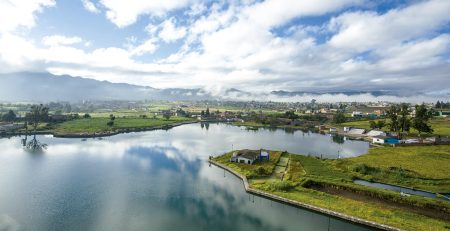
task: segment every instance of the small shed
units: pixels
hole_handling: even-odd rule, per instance
[[[266,160],[269,161],[270,156],[269,151],[261,149],[260,152],[260,159],[259,157],[260,161]]]
[[[381,144],[385,144],[385,139],[388,137],[384,136],[374,136],[372,139],[372,143]]]

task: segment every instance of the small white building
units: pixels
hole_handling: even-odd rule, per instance
[[[354,117],[362,117],[365,115],[361,112],[357,111],[353,111],[351,116]]]
[[[372,143],[379,144],[384,144],[385,142],[385,138],[387,137],[383,136],[374,136],[372,139]]]
[[[344,132],[348,132],[353,128],[351,127],[344,127],[343,130]]]
[[[337,128],[331,128],[328,130],[332,133],[333,133],[337,132]]]
[[[248,164],[251,164],[260,157],[260,151],[258,151],[245,149],[243,150],[242,150],[234,152],[230,160],[232,162]]]

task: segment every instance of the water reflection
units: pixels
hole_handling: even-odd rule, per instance
[[[83,142],[78,139],[59,139],[48,136],[36,136],[41,142],[49,144],[45,155],[40,158],[31,158],[21,146],[19,138],[0,139],[0,145],[3,149],[0,153],[0,229],[3,220],[23,230],[205,230],[329,230],[366,230],[368,229],[304,210],[277,203],[266,199],[247,194],[243,187],[242,181],[218,168],[208,165],[206,160],[209,155],[230,150],[232,144],[236,148],[269,147],[301,152],[317,148],[326,142],[335,146],[328,136],[299,132],[288,134],[281,130],[269,131],[262,129],[257,132],[248,132],[244,129],[220,124],[210,124],[207,131],[197,124],[174,128],[167,131],[162,130],[149,132],[124,134],[102,139],[88,139]],[[354,156],[364,151],[362,143],[346,143],[340,145],[350,151],[346,152]]]
[[[344,144],[345,142],[345,137],[337,134],[333,135],[332,136],[332,141],[338,144]]]
[[[30,141],[26,141],[28,140],[28,135],[24,135],[26,136],[21,140],[22,146],[26,148],[26,150],[32,153],[41,153],[47,149],[47,144],[43,143],[42,143],[36,138],[36,134],[34,134],[33,133],[32,138]]]

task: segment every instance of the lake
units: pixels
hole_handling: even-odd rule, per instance
[[[27,152],[21,145],[21,138],[0,139],[0,230],[188,230],[344,230],[367,230],[371,229],[313,212],[279,203],[246,193],[241,180],[219,168],[209,165],[206,161],[209,155],[222,153],[233,149],[250,148],[257,149],[262,148],[282,150],[331,158],[359,156],[368,150],[368,142],[352,141],[320,134],[275,130],[248,131],[244,128],[223,124],[191,124],[177,127],[166,131],[162,130],[118,135],[101,139],[66,139],[49,136],[37,136],[40,142],[48,144],[47,150],[41,154]]]

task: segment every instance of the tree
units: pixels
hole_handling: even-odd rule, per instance
[[[83,117],[84,118],[86,119],[91,118],[90,114],[86,113],[85,113]]]
[[[36,138],[36,131],[38,126],[40,122],[47,121],[48,119],[48,113],[49,109],[41,104],[39,105],[35,105],[31,106],[31,110],[30,111],[26,116],[26,123],[30,124],[33,126],[34,134],[33,138],[27,144],[26,137],[23,141],[23,143],[29,150],[36,151],[43,151],[48,146],[45,144],[40,143]]]
[[[286,111],[285,113],[285,117],[293,120],[296,119],[300,118],[299,117],[294,111]]]
[[[208,106],[205,113],[206,118],[207,117],[211,116],[210,115],[210,111]]]
[[[164,113],[163,114],[163,118],[167,120],[169,120],[171,116],[170,112],[166,112]]]
[[[390,119],[390,123],[388,124],[390,128],[390,131],[397,132],[399,131],[399,122],[398,115],[400,111],[400,108],[396,105],[392,105],[387,111],[386,113],[388,118]]]
[[[335,114],[333,118],[333,123],[338,124],[340,124],[346,122],[346,118],[344,114],[345,113],[339,112]]]
[[[205,116],[205,111],[203,110],[202,109],[201,114],[202,117]]]
[[[377,128],[380,129],[381,129],[385,126],[386,122],[385,120],[378,120],[377,123]]]
[[[428,123],[430,118],[431,119],[433,115],[433,114],[432,110],[428,110],[424,104],[420,104],[422,105],[417,105],[415,106],[416,114],[413,120],[412,124],[415,129],[419,132],[420,137],[420,133],[424,132],[425,133],[431,133],[434,131]]]
[[[383,120],[379,120],[377,121],[371,120],[369,123],[370,128],[373,129],[379,129],[381,130],[385,125],[385,121]]]
[[[440,101],[438,100],[435,106],[436,109],[440,109],[442,105]]]
[[[376,129],[377,127],[377,125],[375,121],[371,120],[369,123],[370,128],[372,129]]]
[[[110,114],[109,118],[110,116],[110,121],[107,122],[107,126],[111,126],[110,127],[114,125],[114,122],[116,117],[112,114]]]
[[[32,125],[35,133],[40,122],[47,121],[48,117],[48,111],[49,109],[41,104],[39,105],[35,105],[31,106],[31,108],[30,113],[27,114],[27,118],[28,124]]]
[[[6,121],[11,122],[15,121],[17,117],[15,113],[11,110],[9,110],[8,113],[7,113],[2,116],[2,120]]]
[[[409,116],[411,112],[408,104],[401,104],[400,109],[400,113],[399,111],[400,116],[399,121],[399,128],[401,132],[409,132],[411,125],[411,121],[409,118]]]
[[[67,113],[71,113],[72,112],[72,108],[70,104],[66,104],[64,107],[64,111]]]

